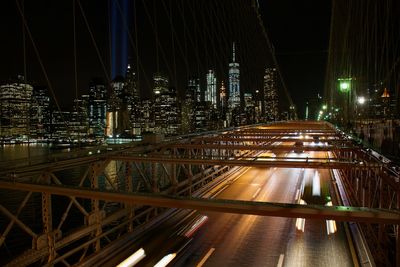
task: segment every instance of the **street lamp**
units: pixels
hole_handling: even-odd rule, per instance
[[[339,91],[347,94],[347,98],[346,103],[347,112],[345,112],[347,119],[346,117],[347,126],[349,126],[350,120],[350,95],[352,83],[352,78],[338,78],[339,86]]]
[[[366,100],[364,96],[358,96],[357,99],[357,104],[358,104],[356,108],[357,108],[357,112],[356,113],[358,114],[356,114],[360,121],[360,125],[362,122],[363,105],[365,104]]]
[[[351,80],[353,79],[349,78],[340,78],[338,79],[339,83],[339,90],[344,93],[348,93],[351,89]]]
[[[349,82],[345,81],[341,81],[343,82],[340,82],[340,89],[342,92],[346,92],[350,90],[350,86]]]
[[[365,97],[361,96],[360,95],[357,99],[357,103],[361,105],[363,105],[364,104],[366,100]]]

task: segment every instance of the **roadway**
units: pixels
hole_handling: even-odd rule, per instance
[[[296,229],[296,219],[242,215],[209,212],[204,214],[208,216],[208,221],[196,235],[191,243],[174,264],[174,266],[305,266],[354,266],[349,252],[347,239],[342,224],[337,223],[337,232],[328,236],[325,221],[305,221],[304,232]],[[303,179],[312,179],[316,170],[308,169],[250,168],[215,198],[290,203],[297,203]],[[318,170],[321,182],[327,185],[330,179],[330,174],[328,170]]]
[[[204,213],[195,212],[190,214],[186,213],[166,221],[143,238],[135,242],[136,246],[125,252],[125,257],[142,247],[147,255],[136,266],[153,266],[165,256],[177,253],[175,258],[170,266],[319,266],[354,266],[342,223],[336,223],[337,229],[335,233],[328,235],[326,221],[318,221],[306,220],[302,231],[296,228],[298,220],[288,218],[208,212]],[[315,181],[315,177],[319,177],[318,181],[319,193],[330,186],[330,171],[325,169],[273,168],[262,168],[252,167],[229,178],[230,182],[220,190],[217,195],[211,193],[214,198],[225,199],[291,203],[299,203],[300,197],[310,203],[313,198],[302,194],[302,185],[306,182]],[[191,225],[200,217],[206,215],[208,219],[195,234],[187,238],[183,235],[187,230],[186,225]],[[301,154],[289,153],[283,156],[289,157],[326,156],[326,152],[309,152]],[[115,266],[119,261],[109,261],[107,266]],[[264,153],[259,156],[271,156],[271,153]]]

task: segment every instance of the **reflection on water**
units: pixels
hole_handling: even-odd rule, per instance
[[[6,161],[26,158],[27,160],[29,157],[45,156],[53,153],[54,151],[49,148],[51,147],[47,144],[18,144],[14,145],[6,145],[0,146],[0,161]]]
[[[116,186],[116,190],[117,189],[119,184],[118,177],[117,172],[118,174],[118,169],[117,162],[115,161],[111,161],[105,168],[104,172],[110,180],[111,183]],[[105,189],[110,190],[114,189],[110,184],[109,182],[105,183]]]

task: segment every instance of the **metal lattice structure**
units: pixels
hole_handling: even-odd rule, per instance
[[[35,263],[51,265],[62,263],[67,266],[84,262],[94,256],[103,253],[109,245],[125,243],[142,233],[145,226],[157,223],[173,212],[170,208],[179,208],[288,217],[301,217],[315,219],[330,219],[359,222],[370,244],[380,244],[370,247],[377,263],[393,264],[399,255],[399,241],[398,222],[400,222],[398,173],[367,151],[361,148],[345,135],[335,130],[331,125],[320,123],[286,123],[267,126],[244,127],[227,131],[181,137],[158,144],[141,144],[116,148],[112,151],[98,153],[97,149],[71,158],[56,158],[44,163],[40,161],[24,162],[16,162],[17,167],[9,166],[1,173],[0,190],[1,196],[11,196],[0,204],[1,236],[0,240],[1,264],[12,266],[24,266]],[[221,183],[234,171],[253,166],[265,168],[272,167],[295,168],[328,168],[340,173],[348,195],[351,207],[304,206],[292,204],[202,199],[210,188]],[[310,157],[272,156],[267,153],[293,152],[294,142],[302,139],[304,151],[324,151],[328,153],[328,158]]]

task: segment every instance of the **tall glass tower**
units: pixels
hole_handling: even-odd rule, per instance
[[[216,78],[215,74],[213,70],[209,70],[206,77],[207,83],[206,91],[205,96],[205,101],[206,101],[210,102],[213,108],[217,108],[217,89]]]
[[[228,105],[230,109],[233,109],[240,106],[240,76],[239,63],[236,62],[235,55],[235,43],[233,43],[232,57],[232,61],[229,65],[229,98]]]

